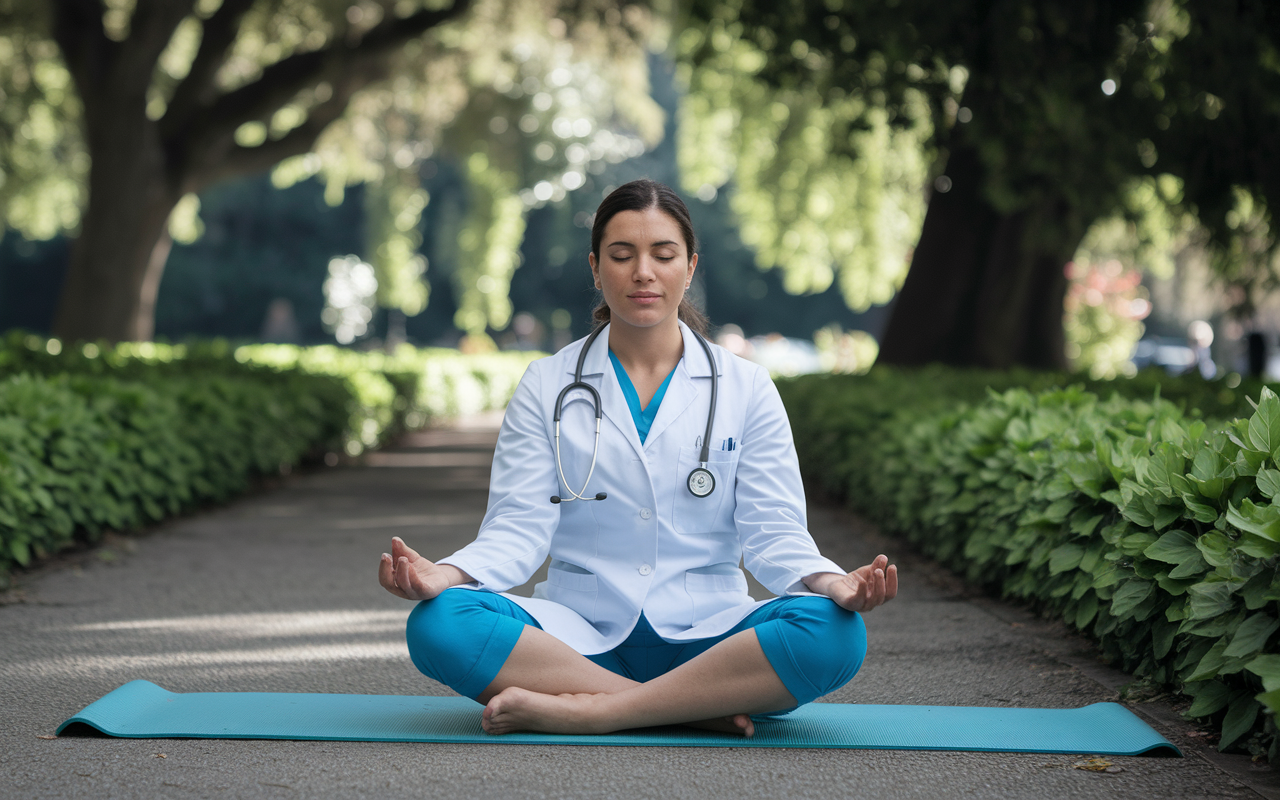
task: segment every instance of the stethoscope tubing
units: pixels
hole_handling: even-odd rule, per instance
[[[575,500],[604,499],[603,494],[587,498],[586,492],[597,462],[602,420],[602,402],[598,389],[582,380],[586,357],[590,348],[606,326],[602,325],[594,330],[588,337],[579,354],[573,382],[563,387],[558,396],[553,410],[554,432],[554,446],[558,473],[562,484],[571,496],[567,498],[552,496],[552,503],[569,502]],[[590,393],[595,410],[596,422],[592,459],[588,474],[581,489],[576,492],[569,486],[562,467],[560,442],[560,425],[564,401],[568,393],[576,389],[584,389]],[[699,456],[699,467],[690,477],[700,471],[711,477],[707,467],[718,392],[718,378],[715,360],[709,344],[697,331],[691,331],[705,352],[710,369],[711,387],[708,416]],[[714,491],[714,479],[710,479],[712,488],[701,494],[694,492],[690,480],[690,491],[702,498]]]

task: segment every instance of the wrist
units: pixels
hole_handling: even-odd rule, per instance
[[[448,588],[474,582],[472,577],[458,568],[450,564],[438,564],[437,567],[442,575],[445,579],[446,584],[445,588]]]
[[[829,572],[823,572],[810,575],[801,580],[813,593],[824,595],[829,595],[829,588],[833,582],[844,577],[843,575]]]

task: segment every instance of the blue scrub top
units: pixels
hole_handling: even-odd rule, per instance
[[[641,409],[638,393],[620,361],[611,349],[609,352],[609,357],[637,429],[640,441],[644,443],[675,370],[671,371],[656,392],[646,408]]]

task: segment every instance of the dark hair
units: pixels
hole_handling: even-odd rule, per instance
[[[623,185],[613,191],[602,201],[595,214],[592,230],[591,251],[598,260],[600,256],[600,247],[607,224],[617,214],[624,211],[645,211],[652,208],[656,208],[671,217],[680,227],[690,259],[697,251],[697,242],[690,214],[686,205],[674,191],[666,185],[647,179],[639,179]],[[705,337],[708,333],[708,320],[704,313],[694,304],[686,291],[678,309],[678,318],[692,329]],[[591,314],[598,327],[610,321],[610,309],[602,298]]]

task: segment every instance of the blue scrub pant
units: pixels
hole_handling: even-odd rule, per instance
[[[613,650],[586,657],[610,671],[641,683],[677,668],[737,632],[754,629],[766,658],[799,706],[846,685],[860,668],[867,649],[865,626],[859,614],[844,610],[826,597],[789,595],[759,607],[728,632],[712,638],[670,643],[658,636],[643,614],[629,637]],[[435,599],[420,602],[409,616],[406,635],[411,658],[420,671],[467,697],[475,698],[495,679],[526,625],[540,628],[536,620],[513,601],[494,593],[454,588],[445,591]]]

